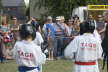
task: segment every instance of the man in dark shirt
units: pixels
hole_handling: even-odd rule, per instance
[[[98,19],[96,23],[97,23],[97,29],[100,35],[101,35],[101,39],[103,39],[104,35],[105,27],[105,23],[102,15],[98,15],[98,17],[97,15]]]

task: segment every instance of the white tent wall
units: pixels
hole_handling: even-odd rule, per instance
[[[79,8],[74,8],[72,12],[72,18],[74,15],[78,15],[81,22],[84,21],[85,17],[84,18],[85,14],[84,16],[84,10],[87,10],[87,7],[77,7]]]

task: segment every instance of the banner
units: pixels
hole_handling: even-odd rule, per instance
[[[88,10],[108,10],[108,5],[88,5]]]

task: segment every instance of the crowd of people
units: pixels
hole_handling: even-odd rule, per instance
[[[78,66],[76,65],[81,65],[83,64],[87,65],[88,63],[83,62],[78,62],[85,58],[85,60],[83,61],[89,60],[93,61],[89,63],[89,64],[95,65],[96,69],[96,72],[99,72],[97,67],[97,59],[99,58],[94,56],[97,54],[98,54],[100,59],[102,53],[102,49],[101,44],[102,42],[102,46],[106,47],[103,42],[104,41],[107,39],[105,35],[107,35],[107,23],[105,20],[103,15],[97,15],[97,20],[95,20],[92,14],[89,14],[87,19],[83,22],[80,22],[80,20],[78,16],[76,15],[71,18],[72,19],[65,20],[65,17],[63,16],[57,16],[55,22],[54,19],[50,16],[46,17],[46,19],[42,27],[39,24],[35,17],[31,17],[29,21],[27,23],[23,24],[19,24],[17,19],[18,18],[14,17],[12,19],[13,24],[8,24],[5,18],[3,21],[0,27],[0,60],[2,64],[5,60],[6,59],[16,59],[17,63],[19,66],[18,68],[19,72],[22,72],[28,70],[33,70],[33,72],[38,72],[39,69],[39,72],[41,67],[42,69],[41,63],[42,65],[45,61],[46,60],[45,55],[47,56],[47,60],[53,60],[64,59],[66,55],[66,58],[73,58],[76,60],[75,63],[76,64],[75,72],[79,72],[78,70],[82,70],[81,72],[87,72],[86,70],[84,71],[82,67],[81,68]],[[82,53],[78,52],[79,51],[78,48],[82,48],[83,51],[86,47],[88,51],[87,52],[88,54],[85,54],[86,51]],[[94,50],[90,49],[90,46]],[[87,56],[91,56],[90,55],[92,56],[90,58]],[[86,68],[85,67],[83,68],[87,69],[90,67]],[[21,59],[25,59],[23,60],[21,62]],[[93,70],[94,67],[93,65],[92,70]],[[82,55],[82,59],[81,57],[80,55]],[[85,25],[88,24],[88,26]],[[91,34],[88,34],[89,32]],[[37,50],[36,51],[36,52],[33,51]],[[91,54],[90,53],[91,50],[91,53],[93,54]],[[29,66],[30,68],[30,69],[28,68]],[[34,59],[37,58],[39,59]],[[106,30],[106,34],[105,32]],[[87,34],[85,34],[86,32]],[[98,43],[97,41],[98,39]],[[26,46],[26,50],[25,48]],[[17,53],[18,51],[18,55]],[[30,61],[27,61],[28,60]],[[24,65],[26,66],[23,66]],[[78,69],[79,68],[81,69]]]
[[[12,18],[12,23],[14,24],[8,24],[6,18],[6,16],[3,16],[2,19],[1,23],[2,23],[0,26],[0,52],[1,50],[0,55],[1,59],[0,57],[2,63],[5,59],[12,59],[12,56],[11,51],[15,43],[18,39],[18,34],[19,26],[17,20],[17,18],[15,17]]]
[[[66,23],[65,20],[64,16],[58,16],[57,15],[56,20],[54,24],[52,17],[51,16],[47,17],[45,24],[43,26],[43,30],[42,28],[44,35],[44,40],[47,41],[48,45],[49,45],[48,50],[48,59],[51,60],[56,59],[60,59],[64,57],[64,50],[66,46],[75,36],[79,35],[79,29],[80,29],[79,27],[80,21],[78,16],[77,15],[72,18],[74,19],[69,19]]]

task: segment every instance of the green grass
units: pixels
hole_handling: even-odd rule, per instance
[[[57,60],[55,61],[47,61],[46,64],[43,65],[43,72],[73,72],[71,71],[73,63],[71,61],[67,60]],[[0,72],[16,72],[17,70],[17,66],[14,60],[8,60],[6,63],[2,64],[0,64]],[[99,61],[99,67],[102,68],[102,64],[101,66],[102,62],[103,61]],[[106,67],[105,70],[101,70],[100,72],[106,72]]]
[[[46,63],[43,67],[43,72],[70,72],[71,71],[72,63],[70,61],[64,60],[59,60],[55,61],[50,61]]]

